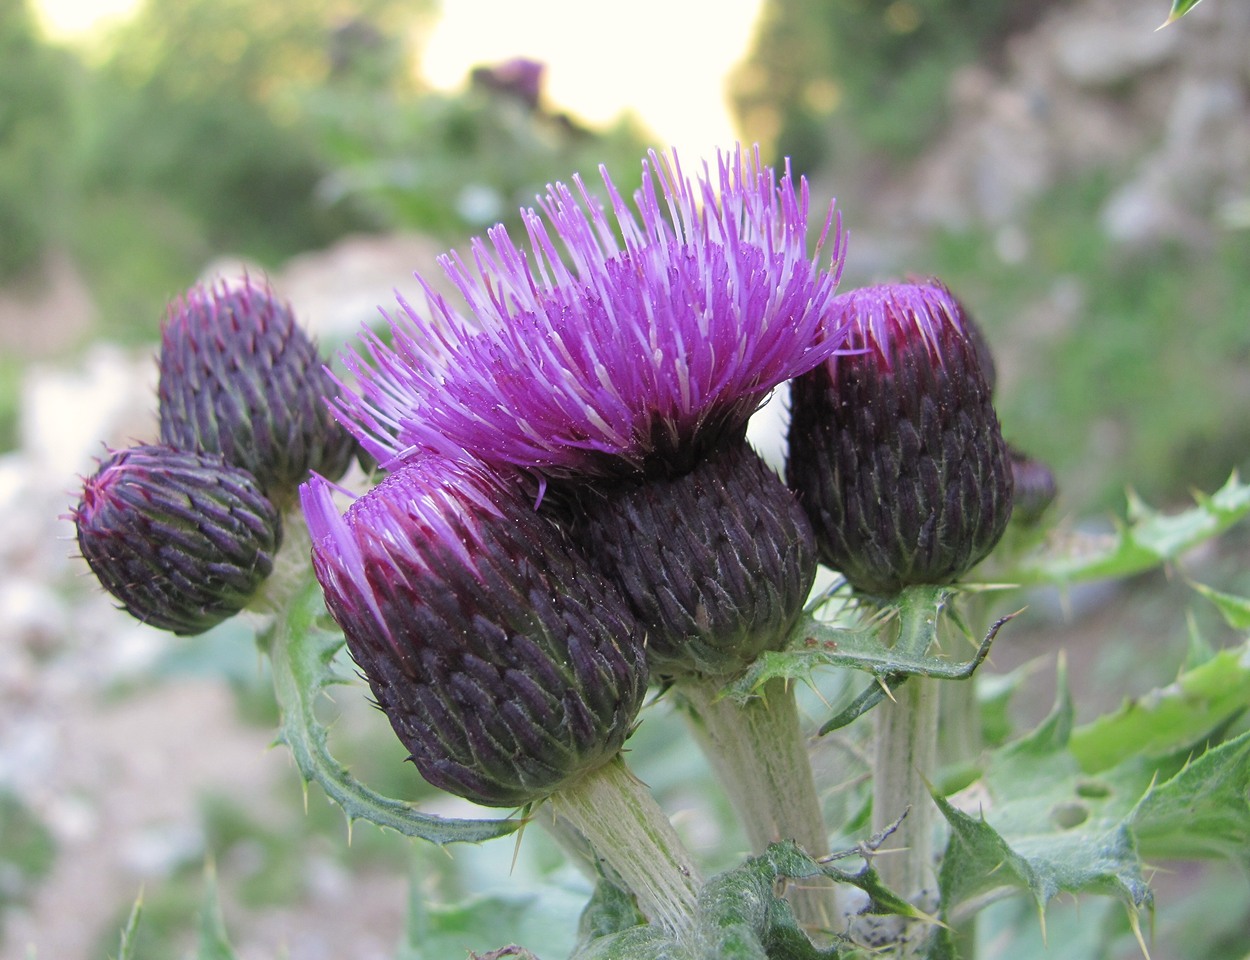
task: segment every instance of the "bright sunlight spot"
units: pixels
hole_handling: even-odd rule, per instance
[[[548,63],[547,92],[551,101],[591,124],[608,123],[626,109],[634,112],[661,141],[659,146],[674,146],[691,156],[714,156],[717,147],[731,146],[736,136],[726,97],[725,80],[732,67],[746,55],[761,0],[725,0],[676,3],[671,0],[637,0],[609,8],[627,16],[593,16],[584,0],[546,0],[523,4],[510,0],[457,0],[445,3],[442,18],[424,51],[424,71],[429,81],[444,88],[457,85],[473,65],[522,55]]]
[[[581,0],[537,0],[523,4],[512,0],[445,0],[440,21],[424,45],[423,68],[427,80],[438,88],[452,89],[462,84],[473,66],[523,56],[547,63],[547,94],[552,104],[593,125],[610,123],[624,111],[634,113],[659,140],[658,146],[674,146],[690,157],[713,157],[717,148],[731,145],[737,139],[724,90],[727,74],[746,53],[762,0],[724,0],[675,3],[670,0],[635,0],[615,8],[628,15],[615,17],[598,16]],[[46,33],[55,40],[86,41],[97,31],[135,12],[141,0],[37,0],[36,7]]]
[[[142,0],[36,0],[33,7],[47,36],[55,41],[86,40],[94,32],[110,24],[123,20],[136,12]]]

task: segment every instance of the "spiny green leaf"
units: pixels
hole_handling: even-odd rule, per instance
[[[1201,584],[1193,583],[1193,588],[1217,607],[1229,626],[1236,630],[1250,630],[1250,599],[1218,591]]]
[[[1172,8],[1166,21],[1159,29],[1165,27],[1178,20],[1191,9],[1197,5],[1200,0],[1173,0]]]
[[[1035,759],[1051,757],[1068,746],[1073,730],[1075,711],[1067,676],[1066,658],[1061,654],[1056,665],[1056,683],[1055,700],[1049,713],[1033,731],[1003,747],[999,754],[1003,762],[1014,764],[1021,760],[1026,765]]]
[[[1011,713],[1013,698],[1042,667],[1048,657],[1039,657],[1025,663],[1006,674],[980,674],[977,679],[976,693],[980,709],[983,741],[990,747],[1000,746],[1008,740],[1015,731],[1015,722]]]
[[[957,796],[933,798],[952,829],[939,876],[944,920],[956,924],[981,907],[1018,887],[1031,893],[1043,922],[1046,904],[1060,892],[1106,894],[1124,903],[1134,930],[1139,931],[1139,910],[1152,905],[1152,895],[1143,877],[1142,858],[1229,857],[1250,870],[1250,732],[1189,759],[1186,753],[1150,757],[1149,744],[1174,746],[1209,732],[1213,713],[1200,704],[1190,719],[1180,710],[1187,697],[1170,689],[1156,698],[1176,711],[1149,718],[1146,732],[1135,731],[1131,713],[1122,711],[1073,730],[1072,706],[1061,671],[1055,709],[1033,733],[988,754],[981,779]],[[1220,674],[1243,673],[1246,648],[1222,652],[1181,677],[1209,691],[1219,689]],[[1105,737],[1117,741],[1116,749],[1100,754],[1098,744]],[[950,938],[939,936],[938,955],[951,948]],[[1167,722],[1179,725],[1179,732],[1166,733]]]
[[[955,922],[1014,888],[1027,890],[1036,902],[1042,924],[1046,905],[1060,892],[1110,894],[1125,904],[1134,923],[1138,911],[1153,901],[1144,879],[1130,819],[1135,803],[1148,789],[1149,779],[1136,769],[1134,782],[1090,781],[1068,748],[1072,731],[1072,703],[1061,669],[1055,708],[1034,732],[991,753],[981,780],[954,798],[933,798],[952,829],[939,876],[944,920]]]
[[[847,955],[840,947],[819,948],[813,945],[798,924],[788,902],[776,894],[784,881],[800,882],[823,876],[861,889],[869,896],[865,914],[894,915],[928,921],[933,920],[883,884],[871,860],[891,833],[889,829],[853,848],[815,861],[790,840],[773,844],[764,853],[712,878],[700,892],[693,933],[681,943],[648,925],[633,926],[587,942],[573,956],[573,960],[834,960]],[[837,865],[850,859],[861,863],[856,869],[845,869]]]
[[[855,629],[831,626],[806,613],[793,631],[790,645],[785,650],[765,652],[747,671],[725,689],[728,696],[741,703],[753,697],[766,682],[777,678],[810,682],[815,669],[826,666],[850,668],[871,674],[874,679],[852,703],[821,727],[822,734],[849,723],[876,704],[910,676],[916,675],[949,679],[968,679],[984,660],[999,628],[1011,617],[996,622],[969,660],[956,661],[932,652],[937,640],[939,623],[947,613],[951,587],[921,585],[907,589],[889,606],[879,611],[869,626]]]
[[[643,924],[645,920],[639,912],[634,898],[629,892],[606,880],[601,878],[597,884],[590,900],[583,909],[579,922],[579,943],[588,944],[597,939],[603,938]]]
[[[802,617],[792,632],[790,645],[782,651],[770,651],[761,656],[744,675],[729,688],[730,695],[741,700],[747,699],[768,681],[775,678],[810,680],[813,670],[821,666],[839,666],[868,672],[879,678],[893,674],[921,672],[930,666],[949,667],[949,661],[923,656],[935,638],[938,618],[952,591],[947,587],[917,587],[905,592],[896,603],[881,609],[866,626],[854,628],[833,627],[809,614]],[[912,625],[927,624],[929,629],[905,630],[896,642],[895,637],[900,619]]]
[[[1171,684],[1125,702],[1120,708],[1074,730],[1071,735],[1070,750],[1085,773],[1095,773],[1137,756],[1160,757],[1190,745],[1232,716],[1250,707],[1250,640],[1241,646],[1220,651],[1206,662],[1184,672]]]
[[[237,956],[229,942],[219,901],[215,869],[210,862],[205,868],[205,889],[201,907],[198,944],[196,956],[197,960],[237,960]]]
[[[1128,521],[1111,534],[1058,533],[1037,551],[1018,560],[1011,569],[996,572],[1000,578],[1021,584],[1044,583],[1065,584],[1133,575],[1160,565],[1221,534],[1250,514],[1250,485],[1242,484],[1234,473],[1225,485],[1212,496],[1197,495],[1195,507],[1177,514],[1166,514],[1150,509],[1134,495],[1130,495]]]
[[[329,753],[326,729],[316,716],[315,703],[326,688],[338,680],[330,665],[344,642],[339,634],[318,627],[316,620],[325,608],[318,585],[312,577],[277,616],[271,634],[260,641],[271,657],[276,696],[283,716],[278,740],[288,746],[305,781],[314,781],[342,808],[350,820],[363,819],[403,834],[441,844],[456,842],[478,842],[510,834],[521,826],[520,820],[484,820],[443,818],[419,812],[408,803],[380,795],[359,782]]]
[[[1250,731],[1232,740],[1211,749],[1187,764],[1169,780],[1150,789],[1132,813],[1132,824],[1146,856],[1164,857],[1226,856],[1250,870]]]
[[[952,829],[939,875],[944,921],[957,925],[982,906],[1017,888],[1031,893],[1044,930],[1046,905],[1061,892],[1107,895],[1122,901],[1134,926],[1140,909],[1153,907],[1153,896],[1144,878],[1134,834],[1129,824],[1110,808],[1099,810],[1099,802],[1080,794],[1070,779],[1050,780],[1052,774],[1041,773],[1047,783],[1067,786],[1069,790],[1047,789],[1045,798],[1035,798],[1013,810],[1011,798],[995,798],[993,807],[976,816],[961,810],[944,797],[934,799]]]

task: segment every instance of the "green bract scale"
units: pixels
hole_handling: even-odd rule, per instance
[[[977,339],[967,331],[959,304],[940,283],[878,285],[836,297],[833,309],[851,326],[843,353],[792,382],[792,411],[787,478],[812,520],[821,561],[841,572],[858,592],[890,598],[908,585],[951,583],[987,555],[1000,538],[1012,512],[1012,467],[980,363]]]
[[[785,643],[814,580],[817,560],[811,527],[793,494],[745,442],[733,443],[680,478],[588,489],[581,498],[583,517],[579,525],[589,553],[611,575],[648,631],[647,658],[656,676],[679,679],[697,675],[724,677],[738,673],[765,650],[778,649]]]
[[[159,389],[161,442],[180,449],[219,453],[229,462],[252,472],[270,497],[284,506],[312,470],[333,479],[344,473],[355,451],[355,441],[331,415],[324,399],[336,390],[312,340],[299,328],[289,307],[279,302],[267,288],[245,279],[240,285],[195,286],[171,306],[162,334]]]
[[[328,482],[316,477],[302,488],[301,496],[313,543],[313,563],[330,611],[343,630],[350,651],[422,776],[437,787],[487,806],[516,807],[545,798],[614,758],[632,727],[648,683],[641,628],[617,592],[570,544],[557,526],[539,513],[520,487],[477,467],[429,456],[404,465],[339,515]]]
[[[103,586],[138,620],[178,634],[199,634],[243,609],[270,572],[281,540],[280,516],[249,473],[226,463],[219,455],[179,451],[163,446],[142,446],[112,453],[85,483],[80,501],[73,513],[80,551]]]

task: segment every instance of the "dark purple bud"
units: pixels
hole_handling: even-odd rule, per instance
[[[541,799],[616,756],[631,729],[648,684],[641,628],[615,589],[572,548],[559,527],[537,512],[521,489],[478,467],[428,457],[403,466],[340,515],[332,501],[330,484],[316,477],[300,491],[313,542],[313,563],[330,612],[343,629],[348,647],[422,776],[437,787],[487,806],[516,807]]]
[[[290,307],[276,300],[268,288],[248,280],[237,286],[194,287],[171,306],[163,331],[159,382],[161,442],[176,448],[223,454],[227,461],[256,475],[266,493],[283,507],[292,496],[312,470],[333,479],[343,475],[355,451],[355,441],[333,417],[324,400],[336,390],[311,339],[297,325]]]
[[[1039,520],[1057,496],[1057,483],[1054,474],[1046,464],[1029,456],[1015,447],[1009,447],[1014,485],[1012,520],[1027,526],[1034,524]]]
[[[537,109],[541,98],[546,67],[541,61],[525,58],[515,58],[490,66],[480,66],[473,69],[469,78],[475,86],[517,99],[531,110]]]
[[[974,339],[969,336],[959,304],[940,283],[881,285],[836,297],[837,318],[851,324],[843,354],[793,381],[787,477],[812,521],[822,562],[841,572],[858,592],[890,597],[907,585],[952,583],[988,554],[1002,535],[1012,509],[1012,470]]]
[[[813,583],[817,559],[810,524],[792,493],[744,441],[726,447],[681,478],[646,481],[583,493],[581,504],[583,516],[578,525],[588,553],[613,578],[647,631],[647,656],[653,673],[664,678],[725,677],[740,672],[764,651],[783,647]]]
[[[226,463],[219,455],[179,451],[163,446],[142,446],[112,453],[85,483],[80,502],[72,514],[81,553],[101,583],[137,620],[183,635],[201,633],[243,609],[270,572],[281,538],[280,516],[250,473]]]

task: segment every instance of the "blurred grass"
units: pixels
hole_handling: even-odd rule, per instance
[[[0,790],[0,943],[3,937],[2,923],[5,911],[22,903],[51,869],[57,853],[55,841],[38,816],[34,814],[14,795]]]

